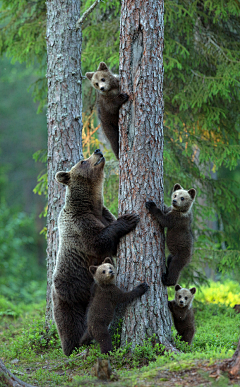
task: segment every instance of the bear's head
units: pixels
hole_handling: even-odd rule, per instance
[[[196,193],[196,189],[192,188],[188,191],[182,188],[180,184],[175,184],[173,189],[172,198],[172,209],[183,213],[188,213],[191,209],[193,203],[195,199]]]
[[[196,292],[196,288],[194,287],[190,289],[182,288],[178,283],[175,287],[175,301],[180,308],[186,307],[187,305],[189,310],[191,308],[194,297],[194,295]]]
[[[103,95],[105,95],[114,90],[117,94],[118,93],[119,83],[119,78],[113,74],[112,73],[104,62],[101,62],[96,72],[88,72],[85,74],[86,76],[90,81],[92,85],[96,90]]]
[[[109,257],[107,257],[100,266],[91,266],[90,265],[89,270],[93,277],[95,282],[99,285],[109,285],[116,284],[115,268],[114,267],[112,259]]]
[[[104,178],[104,171],[105,159],[101,151],[98,148],[88,159],[81,160],[77,164],[73,166],[69,172],[61,171],[56,174],[55,178],[58,182],[67,186],[67,191],[66,200],[71,198],[77,205],[82,199],[90,201],[101,200],[103,194],[102,194]]]

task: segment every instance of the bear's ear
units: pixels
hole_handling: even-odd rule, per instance
[[[114,266],[113,259],[112,261],[111,257],[106,257],[108,258],[104,258],[106,259],[102,262],[105,263],[109,263]]]
[[[196,292],[196,288],[194,287],[190,289],[190,292],[194,295]]]
[[[59,171],[61,172],[57,172],[56,176],[55,174],[55,179],[60,183],[65,184],[63,185],[68,185],[70,180],[70,176],[69,172]]]
[[[91,80],[94,74],[94,72],[88,72],[84,75],[90,80]]]
[[[183,189],[180,184],[177,183],[174,185],[173,192],[180,189]]]
[[[192,199],[193,201],[196,195],[196,190],[194,188],[190,188],[192,189],[188,190],[189,195],[190,195]]]
[[[175,291],[177,291],[183,288],[178,284],[175,286]]]
[[[90,266],[89,269],[90,273],[94,276],[96,272],[97,268],[97,266]]]
[[[97,70],[98,71],[108,71],[109,70],[107,66],[104,62],[100,62],[99,66]]]

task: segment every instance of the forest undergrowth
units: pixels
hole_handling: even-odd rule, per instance
[[[213,372],[215,365],[223,359],[231,357],[236,349],[240,334],[240,316],[233,308],[234,304],[240,299],[240,285],[232,280],[221,283],[210,282],[210,287],[203,287],[197,293],[194,303],[196,326],[196,333],[191,348],[177,338],[175,329],[173,327],[173,336],[178,353],[167,352],[162,345],[156,343],[154,337],[147,339],[143,346],[138,346],[131,352],[131,342],[122,348],[117,348],[121,337],[118,333],[113,336],[114,350],[110,356],[100,354],[99,347],[94,344],[88,350],[84,346],[69,357],[63,356],[55,325],[47,332],[44,324],[45,302],[33,304],[27,306],[23,304],[17,305],[0,297],[0,357],[10,371],[19,378],[30,384],[38,386],[92,386],[96,385],[123,386],[150,386],[211,385],[216,386],[240,385],[240,378],[231,382],[225,374],[220,375]],[[106,382],[100,381],[93,375],[93,368],[98,358],[109,358],[111,366],[114,371],[110,381]],[[171,288],[168,299],[172,299],[174,294]]]

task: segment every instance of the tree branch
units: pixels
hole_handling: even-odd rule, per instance
[[[0,359],[0,385],[8,386],[13,387],[35,387],[22,381],[16,377],[5,367],[4,363]],[[3,384],[1,384],[1,383],[5,383]]]
[[[83,22],[87,17],[94,9],[96,6],[101,0],[95,0],[95,1],[83,14],[79,19],[76,24],[76,30],[78,30],[81,26],[81,25]]]

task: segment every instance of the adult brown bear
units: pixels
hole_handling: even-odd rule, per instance
[[[59,241],[59,247],[56,265],[53,277],[52,295],[54,316],[61,342],[64,355],[70,355],[74,349],[79,347],[80,340],[85,330],[85,316],[90,297],[90,289],[93,279],[89,271],[89,265],[100,265],[106,257],[116,255],[119,239],[134,229],[139,221],[139,216],[135,214],[126,214],[116,219],[103,204],[103,189],[105,160],[101,151],[97,149],[88,159],[82,160],[78,163],[68,172],[59,172],[55,175],[57,181],[67,186],[65,204],[58,217]]]

